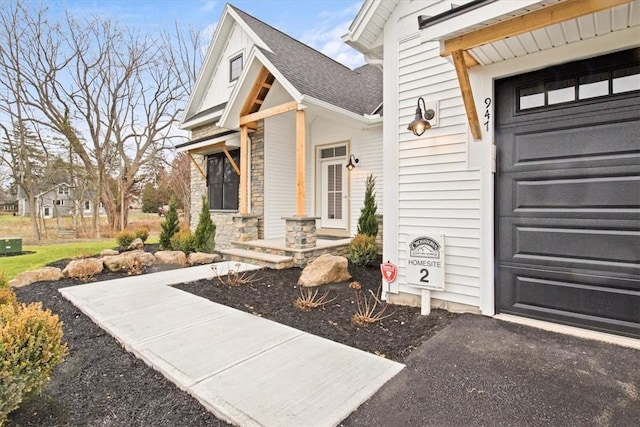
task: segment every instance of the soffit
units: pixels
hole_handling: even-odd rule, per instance
[[[458,16],[423,27],[422,34],[422,41],[442,41],[442,56],[448,56],[454,50],[462,50],[468,53],[481,65],[488,65],[565,45],[640,26],[640,0],[543,0],[541,1],[526,1],[519,3],[526,7],[517,7],[518,2],[488,2],[486,6],[473,11],[474,16]],[[507,34],[489,42],[476,45],[473,41],[482,32],[487,36],[493,29],[499,29]],[[587,11],[594,7],[600,10],[546,25],[544,23],[561,16],[575,14],[580,15],[582,10]],[[519,26],[525,27],[536,20],[541,24],[530,31],[518,32]],[[497,13],[503,6],[507,13]]]

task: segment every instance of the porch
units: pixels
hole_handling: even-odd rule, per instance
[[[273,269],[281,269],[293,267],[303,267],[309,262],[323,254],[328,253],[335,255],[347,255],[351,237],[344,238],[325,235],[318,235],[315,242],[315,246],[305,248],[293,247],[283,238],[249,240],[232,242],[232,247],[220,250],[226,260],[250,263],[267,267]]]

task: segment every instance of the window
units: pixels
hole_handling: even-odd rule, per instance
[[[640,66],[634,65],[625,67],[596,72],[592,72],[575,77],[560,79],[544,83],[539,83],[533,86],[518,88],[518,110],[521,111],[536,108],[553,106],[557,104],[573,103],[586,100],[640,90]]]
[[[84,210],[85,212],[89,212],[91,209],[91,202],[89,200],[85,200],[84,203]]]
[[[241,53],[240,55],[233,57],[230,61],[230,82],[232,82],[238,79],[241,73],[243,66],[243,57]]]
[[[209,204],[210,209],[215,210],[238,210],[239,188],[239,177],[225,153],[219,153],[214,155],[209,156],[207,162],[207,185]],[[228,151],[235,163],[239,166],[240,150]]]
[[[59,200],[55,200],[54,203],[57,206],[64,206],[64,200],[57,199]]]
[[[58,188],[58,194],[69,194],[69,188],[67,186],[63,185],[59,187]]]

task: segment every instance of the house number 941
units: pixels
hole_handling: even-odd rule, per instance
[[[484,117],[487,119],[484,123],[487,133],[489,130],[490,120],[491,116],[490,107],[492,103],[492,99],[490,97],[486,97],[484,101],[485,105],[485,110]]]

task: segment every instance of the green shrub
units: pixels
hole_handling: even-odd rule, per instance
[[[208,204],[205,197],[202,197],[202,205],[198,223],[194,234],[195,244],[195,251],[207,253],[212,253],[214,248],[215,232],[216,228],[211,218]]]
[[[143,241],[141,242],[146,242],[149,236],[149,231],[147,228],[143,227],[136,229],[134,234],[135,236],[135,238],[139,238]]]
[[[367,177],[366,184],[364,206],[361,210],[361,214],[358,221],[357,233],[375,237],[378,232],[378,219],[376,214],[377,212],[377,205],[375,201],[375,194],[374,190],[375,186],[375,179],[372,174]]]
[[[132,231],[128,230],[125,229],[117,233],[115,237],[117,243],[120,248],[124,248],[125,249],[129,247],[129,246],[133,241],[136,237],[136,236]]]
[[[15,302],[15,295],[11,303],[7,301],[12,298],[5,298],[0,306],[0,362],[0,419],[0,425],[4,424],[9,413],[17,408],[27,394],[39,392],[48,380],[52,369],[61,362],[67,352],[67,347],[62,341],[62,328],[58,316],[54,315],[48,310],[43,310],[40,303],[24,304]]]
[[[169,209],[165,215],[165,220],[161,224],[161,232],[159,237],[159,241],[160,245],[163,249],[176,249],[171,247],[171,239],[179,230],[179,221],[177,211],[177,204],[174,198],[169,203]]]
[[[375,239],[375,236],[371,236],[363,234],[357,234],[352,240],[349,247],[348,258],[354,265],[370,265],[377,255],[377,247]]]
[[[195,251],[195,237],[190,230],[181,230],[171,237],[170,242],[169,248],[177,251],[181,251],[187,254]]]

